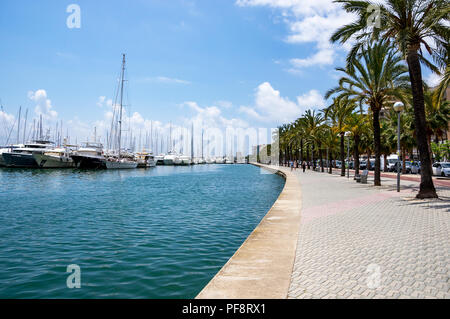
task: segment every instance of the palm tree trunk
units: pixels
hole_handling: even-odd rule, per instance
[[[345,165],[344,142],[344,133],[340,133],[340,151],[341,169],[341,176],[345,176]]]
[[[415,127],[416,135],[415,133],[421,164],[421,180],[419,193],[415,196],[418,198],[438,198],[433,182],[432,177],[431,159],[427,139],[426,129],[427,125],[426,120],[424,102],[424,98],[421,69],[420,63],[417,50],[418,48],[413,47],[408,50],[407,59],[412,90],[413,99]]]
[[[307,167],[309,171],[310,168],[310,156],[309,147],[308,145],[306,149],[307,155]]]
[[[387,154],[382,155],[384,156],[384,172],[388,172],[388,165]]]
[[[323,157],[322,148],[320,142],[319,145],[319,152],[320,162],[321,170],[322,174],[324,172]]]
[[[355,135],[354,138],[354,162],[355,176],[359,174],[359,164],[360,166],[359,157],[359,143],[360,139],[359,135]]]
[[[380,110],[377,106],[372,109],[373,117],[373,122],[374,138],[375,160],[374,182],[375,187],[376,186],[381,186],[380,169],[381,146],[380,127],[379,116]]]
[[[300,142],[301,146],[301,150],[300,157],[301,162],[303,162],[304,156],[304,149],[303,144],[303,140],[302,138]]]
[[[330,153],[329,162],[329,172],[327,173],[332,174],[333,164],[333,153],[330,149],[329,155]]]

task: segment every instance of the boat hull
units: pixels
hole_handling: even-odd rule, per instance
[[[106,161],[106,168],[109,169],[132,169],[137,168],[138,163],[137,162],[129,161]]]
[[[106,169],[106,160],[102,158],[95,157],[91,157],[79,155],[73,155],[71,156],[74,162],[76,167],[80,169]]]
[[[10,153],[3,153],[2,156],[4,163],[6,167],[15,168],[38,168],[38,167],[37,163],[32,154]]]
[[[164,165],[174,165],[174,161],[171,159],[164,159],[163,162]]]
[[[75,163],[72,158],[66,157],[60,157],[52,156],[41,154],[33,154],[38,166],[42,168],[73,168],[75,167]]]

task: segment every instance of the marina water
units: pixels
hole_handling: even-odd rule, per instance
[[[260,169],[250,165],[197,165],[184,167],[162,166],[147,170],[91,171],[72,170],[0,169],[0,298],[194,298],[241,245],[271,207],[284,186],[284,180],[276,174],[261,174]],[[77,264],[81,270],[81,288],[69,289],[66,284],[68,276],[67,265]]]

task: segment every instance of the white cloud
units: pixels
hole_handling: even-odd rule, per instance
[[[210,106],[200,107],[197,103],[192,101],[182,103],[193,110],[197,113],[194,117],[185,120],[188,122],[193,121],[195,126],[210,128],[227,128],[225,127],[243,128],[248,127],[248,123],[245,121],[237,118],[233,118],[229,119],[223,116],[219,107],[215,106]]]
[[[28,92],[28,98],[36,103],[35,110],[36,115],[40,116],[41,114],[44,120],[56,120],[58,115],[58,113],[54,110],[50,99],[47,98],[47,93],[44,89],[40,89],[36,91],[35,92],[31,91]]]
[[[245,106],[241,106],[240,111],[260,121],[269,122],[274,122],[278,124],[290,122],[301,116],[304,111],[309,108],[314,108],[323,107],[325,103],[324,99],[317,90],[312,90],[305,94],[298,96],[295,102],[286,97],[282,97],[279,91],[275,90],[269,82],[263,82],[256,90],[254,107]]]
[[[293,65],[295,69],[300,69],[304,67],[308,67],[316,65],[320,66],[324,66],[328,65],[333,64],[334,60],[334,51],[331,49],[324,49],[319,51],[313,55],[305,59],[300,59],[296,58],[290,60],[291,64]]]
[[[228,109],[231,108],[233,104],[231,103],[233,102],[222,100],[220,100],[213,103],[222,108]]]
[[[301,44],[310,43],[315,45],[316,52],[309,56],[296,58],[289,60],[294,67],[288,71],[295,74],[300,69],[315,66],[324,66],[333,64],[339,47],[330,43],[329,39],[333,32],[341,26],[353,20],[353,14],[345,12],[339,4],[333,3],[333,0],[236,0],[237,6],[265,6],[280,10],[284,21],[288,26],[290,33],[285,40],[290,43]],[[348,51],[350,44],[346,44],[343,48]]]
[[[15,122],[15,116],[11,114],[7,113],[2,110],[0,110],[0,128],[1,126],[0,135],[0,145],[5,145],[7,141],[10,131],[13,126]]]
[[[97,104],[97,106],[101,108],[102,107],[106,105],[107,106],[112,107],[113,104],[112,99],[107,99],[106,96],[99,96],[98,101],[96,104]]]

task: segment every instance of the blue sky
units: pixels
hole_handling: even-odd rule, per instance
[[[111,104],[120,68],[122,52],[127,54],[128,103],[127,112],[132,127],[146,129],[150,120],[163,127],[170,122],[183,126],[190,121],[206,125],[272,127],[300,116],[305,109],[325,106],[322,95],[336,83],[335,67],[343,64],[346,48],[328,44],[329,35],[338,26],[348,22],[349,16],[330,0],[307,1],[303,0],[138,0],[128,1],[106,0],[58,0],[7,0],[0,3],[0,19],[1,57],[0,97],[5,111],[3,118],[10,121],[16,116],[20,105],[34,116],[42,113],[49,126],[61,119],[80,140],[90,135],[94,126],[106,131],[111,111]],[[81,10],[81,28],[69,29],[65,23],[70,14],[65,11],[69,4],[78,4]]]

